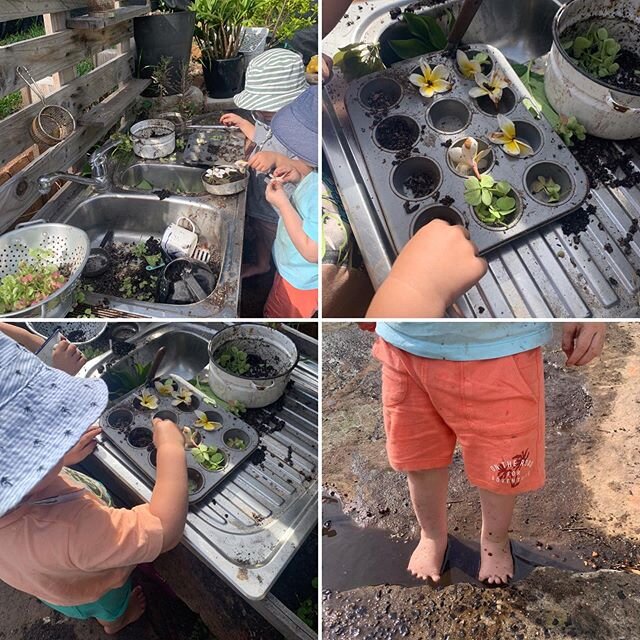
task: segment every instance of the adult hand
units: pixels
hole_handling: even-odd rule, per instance
[[[269,172],[276,164],[277,160],[277,155],[275,152],[263,151],[259,151],[250,158],[248,162],[249,166],[258,172],[265,173]]]
[[[582,366],[587,364],[600,355],[603,349],[606,331],[606,324],[597,322],[586,322],[582,323],[563,323],[562,349],[567,357],[566,366]]]
[[[72,376],[76,375],[84,365],[87,360],[77,346],[62,338],[54,348],[52,356],[52,363],[53,367],[63,371]]]
[[[457,225],[453,226],[437,218],[419,230],[401,251],[393,266],[389,275],[375,295],[367,313],[369,318],[442,317],[452,303],[480,280],[487,270],[486,261],[478,256],[478,250],[464,227]]]
[[[158,418],[154,418],[152,422],[153,426],[153,441],[156,448],[159,449],[164,446],[169,445],[177,445],[181,448],[184,448],[184,437],[182,432],[176,424],[170,420],[165,420]]]
[[[79,463],[86,458],[93,452],[97,445],[96,437],[102,432],[101,428],[94,425],[88,429],[81,437],[77,443],[66,453],[63,459],[64,465],[71,465]]]
[[[280,210],[289,203],[289,200],[287,194],[284,189],[282,181],[278,180],[272,180],[267,184],[265,196],[267,201],[273,206]]]

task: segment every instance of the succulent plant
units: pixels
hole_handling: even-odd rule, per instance
[[[532,190],[535,194],[544,192],[548,202],[559,202],[561,191],[561,185],[557,184],[552,178],[546,178],[543,176],[538,176],[532,185]]]
[[[616,61],[621,49],[620,45],[615,39],[610,37],[606,28],[598,27],[595,23],[590,25],[586,33],[576,36],[573,40],[562,43],[565,49],[587,72],[597,77],[602,78],[615,75],[621,67]]]
[[[507,220],[516,210],[516,199],[508,195],[513,191],[511,185],[505,181],[496,182],[492,175],[486,174],[479,178],[471,177],[464,181],[465,191],[464,195],[465,201],[473,207],[476,214],[481,221],[494,226],[506,226]]]

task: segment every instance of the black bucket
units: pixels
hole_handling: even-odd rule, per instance
[[[170,86],[164,89],[172,96],[180,91],[183,69],[189,64],[195,25],[195,14],[190,11],[178,11],[171,13],[138,17],[134,19],[134,36],[136,44],[136,77],[146,79],[151,78],[155,67],[160,64],[162,58],[171,58],[168,75]]]
[[[233,58],[218,60],[212,60],[203,56],[202,61],[203,73],[208,95],[213,98],[230,98],[242,90],[244,78],[244,54],[240,53],[239,55]]]

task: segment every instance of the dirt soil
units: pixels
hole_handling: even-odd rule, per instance
[[[342,593],[324,591],[325,638],[475,638],[591,638],[640,639],[640,434],[639,423],[640,325],[610,323],[603,358],[587,368],[566,370],[557,327],[553,343],[545,350],[547,483],[543,489],[518,499],[511,537],[551,561],[561,562],[566,554],[578,559],[590,573],[572,573],[546,567],[536,569],[528,578],[507,589],[486,589],[462,583],[436,590],[430,587],[372,586]],[[369,356],[374,336],[352,325],[324,325],[323,466],[325,493],[341,497],[347,511],[360,526],[384,528],[393,538],[414,539],[418,533],[404,476],[389,469],[384,450],[384,431],[381,412],[379,364]],[[452,465],[449,497],[450,533],[461,538],[476,540],[481,526],[477,492],[467,483],[458,451]]]

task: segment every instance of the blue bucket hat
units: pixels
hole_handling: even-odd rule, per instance
[[[47,366],[34,355],[0,332],[0,517],[18,505],[21,501],[59,462],[103,412],[108,402],[108,388],[102,380],[77,378]]]
[[[276,113],[271,123],[271,130],[276,139],[287,148],[287,150],[302,160],[315,167],[318,165],[318,85],[312,85],[296,99]]]

